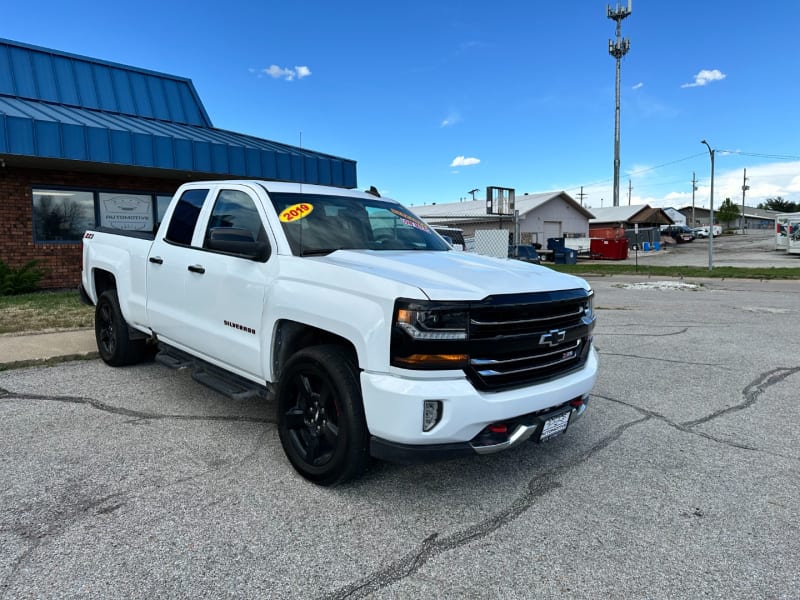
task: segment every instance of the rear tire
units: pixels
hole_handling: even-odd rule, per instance
[[[360,476],[368,464],[368,436],[357,369],[348,351],[338,345],[324,345],[300,350],[290,358],[282,372],[277,391],[279,436],[286,455],[293,466],[303,477],[316,484],[326,486],[335,485]]]
[[[99,354],[103,361],[112,366],[122,366],[136,364],[144,358],[146,350],[146,339],[131,339],[129,327],[122,314],[119,305],[117,294],[115,290],[107,290],[101,294],[96,306],[95,315],[95,336]]]

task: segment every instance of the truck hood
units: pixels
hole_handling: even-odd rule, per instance
[[[515,260],[492,258],[465,252],[449,251],[396,251],[340,250],[329,255],[310,259],[317,261],[366,273],[418,288],[431,300],[480,300],[490,295],[524,293],[582,288],[589,289],[588,284],[582,279],[557,272],[547,267],[530,264]]]

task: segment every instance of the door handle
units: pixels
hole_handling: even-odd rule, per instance
[[[205,268],[201,265],[188,265],[188,270],[195,273],[204,274],[205,272]]]
[[[160,257],[149,257],[149,262],[156,264],[163,264],[163,259]]]

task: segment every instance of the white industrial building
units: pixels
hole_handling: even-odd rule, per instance
[[[516,195],[514,208],[518,214],[520,243],[539,243],[546,247],[547,239],[560,237],[575,238],[587,238],[589,230],[589,220],[594,215],[563,191]],[[486,201],[482,199],[469,201],[418,206],[412,208],[414,212],[432,225],[453,227],[462,229],[465,237],[472,237],[477,230],[506,229],[511,236],[516,228],[514,215],[504,216],[486,214]]]

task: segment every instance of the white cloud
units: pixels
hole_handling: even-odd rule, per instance
[[[709,70],[703,69],[695,75],[695,82],[682,84],[681,87],[684,88],[704,86],[711,82],[725,79],[726,75],[717,69]]]
[[[287,81],[292,81],[295,79],[301,79],[311,75],[310,69],[306,66],[297,66],[293,68],[283,68],[273,64],[269,67],[257,71],[259,77],[267,75],[275,79],[283,79]],[[251,68],[250,72],[255,72]]]
[[[453,126],[461,121],[460,115],[456,112],[452,112],[441,122],[440,126],[441,128]]]
[[[640,89],[645,85],[641,82],[640,82],[631,87],[634,90],[636,90]]]
[[[480,159],[472,157],[467,157],[463,156],[458,156],[451,161],[450,167],[454,167],[467,166],[475,165],[480,163]]]

